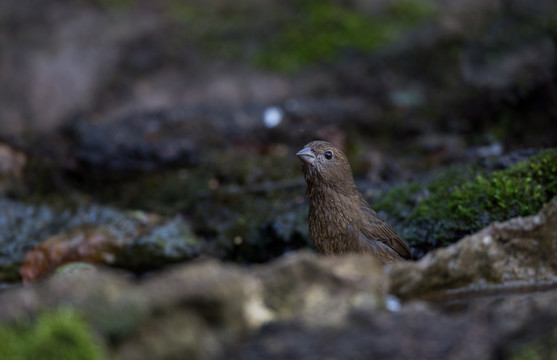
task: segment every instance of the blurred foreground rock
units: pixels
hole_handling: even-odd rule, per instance
[[[387,273],[369,256],[322,257],[307,251],[292,254],[267,264],[247,268],[212,260],[198,260],[153,274],[137,282],[122,273],[73,264],[63,267],[52,277],[41,284],[9,289],[0,293],[0,319],[3,331],[14,331],[41,314],[63,307],[83,315],[91,330],[110,359],[321,359],[325,358],[340,359],[523,359],[528,353],[550,359],[556,357],[557,288],[546,281],[554,278],[555,215],[557,211],[556,197],[536,216],[495,224],[445,249],[439,249],[418,262],[401,263],[388,269]],[[532,286],[528,288],[491,288],[489,292],[477,291],[474,297],[464,297],[457,308],[441,300],[431,303],[416,299],[425,293],[449,291],[483,279],[511,286],[519,280]],[[390,280],[393,292],[407,298],[403,305],[387,293]]]
[[[310,324],[342,324],[353,309],[368,310],[382,307],[386,286],[380,267],[369,257],[324,258],[308,253],[300,253],[252,271],[210,260],[200,261],[176,267],[136,283],[111,270],[61,271],[42,285],[13,289],[0,294],[0,318],[3,323],[16,324],[29,315],[63,306],[74,308],[83,313],[95,332],[108,343],[110,338],[110,357],[116,359],[167,359],[171,358],[212,359],[224,352],[225,348],[257,331],[263,324],[284,319],[298,320]],[[362,276],[361,268],[366,269],[366,276]],[[327,315],[336,311],[333,317]]]

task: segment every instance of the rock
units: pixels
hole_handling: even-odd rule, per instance
[[[24,318],[26,313],[38,314],[42,310],[62,306],[75,309],[84,315],[96,333],[107,342],[112,338],[111,359],[156,359],[185,357],[195,359],[212,358],[222,351],[222,346],[245,333],[248,327],[244,310],[249,279],[243,270],[209,261],[205,261],[187,266],[178,267],[137,285],[115,272],[103,270],[57,274],[41,286],[32,286],[1,294],[0,302],[7,305],[0,311],[2,322],[14,323]]]
[[[266,148],[271,144],[279,146],[281,141],[297,141],[296,147],[308,139],[307,133],[292,134],[291,126],[299,126],[301,122],[311,124],[306,119],[319,118],[320,127],[325,124],[336,123],[341,116],[365,121],[371,109],[364,101],[349,99],[337,99],[331,98],[315,100],[308,98],[295,100],[296,105],[269,103],[212,104],[208,102],[194,105],[171,106],[161,109],[102,116],[83,116],[69,123],[65,128],[73,145],[67,156],[86,169],[92,168],[96,171],[111,172],[149,171],[167,168],[171,166],[189,166],[209,163],[212,158],[227,152],[222,149],[236,143],[239,147]],[[272,104],[283,112],[284,120],[273,129],[267,129],[263,121],[265,112]]]
[[[75,209],[60,210],[44,205],[29,205],[12,200],[0,199],[0,279],[0,283],[20,280],[20,273],[26,281],[35,280],[53,271],[56,267],[72,261],[86,261],[101,262],[139,272],[150,270],[170,263],[197,257],[201,252],[201,244],[191,231],[188,225],[180,218],[168,219],[142,212],[124,212],[108,207],[93,205],[82,206]]]
[[[255,336],[233,348],[223,358],[243,360],[252,359],[294,359],[298,360],[337,359],[359,360],[368,359],[490,359],[489,354],[493,350],[492,337],[487,333],[488,329],[482,323],[480,319],[475,318],[471,320],[461,316],[454,318],[442,314],[434,310],[426,308],[424,309],[404,311],[400,314],[393,314],[382,312],[369,312],[356,314],[337,327],[329,327],[309,328],[296,322],[292,323],[280,323],[267,327]],[[472,350],[464,344],[474,343]]]
[[[19,272],[24,282],[28,282],[35,281],[49,274],[58,267],[64,264],[76,261],[103,262],[110,264],[114,262],[115,258],[114,253],[124,245],[123,239],[116,236],[106,229],[99,226],[83,226],[83,227],[71,229],[64,233],[52,236],[37,245],[25,254],[23,264]]]
[[[557,261],[553,255],[557,246],[557,197],[554,197],[537,215],[521,218],[515,218],[502,223],[495,223],[480,231],[464,238],[454,245],[432,251],[419,261],[394,264],[391,269],[391,292],[405,299],[426,296],[447,290],[470,286],[481,286],[487,283],[497,284],[518,281],[527,283],[557,280]]]
[[[96,338],[112,359],[164,359],[175,358],[202,359],[318,359],[329,358],[356,359],[379,358],[410,359],[497,359],[519,351],[528,351],[528,341],[534,337],[546,341],[557,326],[557,290],[535,293],[482,296],[469,300],[466,306],[450,313],[420,301],[409,300],[393,313],[384,310],[388,277],[371,257],[364,255],[325,257],[303,251],[282,258],[274,262],[249,269],[212,260],[197,260],[154,273],[136,282],[126,274],[102,268],[93,268],[79,264],[64,267],[53,276],[42,283],[4,290],[0,294],[0,330],[10,332],[17,331],[25,321],[27,329],[45,314],[62,307],[85,320]],[[509,231],[518,231],[519,223],[505,228]],[[543,226],[538,228],[537,234],[546,234]]]
[[[264,304],[275,314],[275,318],[285,321],[294,320],[313,326],[330,326],[341,323],[352,311],[383,308],[387,286],[386,279],[379,264],[372,257],[363,255],[352,255],[344,257],[322,257],[306,250],[279,259],[270,265],[260,267],[256,274],[265,290],[262,295]]]
[[[224,346],[245,335],[249,329],[249,325],[246,308],[251,280],[245,271],[230,265],[222,265],[214,261],[205,261],[187,266],[181,266],[163,274],[163,279],[157,276],[140,285],[137,289],[139,295],[147,299],[150,316],[137,326],[133,334],[122,339],[112,352],[115,359],[152,359],[175,358],[210,359],[222,353]]]
[[[380,267],[370,256],[355,256],[327,258],[303,251],[250,271],[234,265],[222,264],[213,260],[199,260],[189,264],[176,266],[136,283],[116,272],[99,268],[95,270],[85,266],[72,266],[72,271],[66,266],[42,284],[7,290],[0,294],[0,322],[11,324],[63,305],[83,314],[94,330],[110,347],[111,359],[156,359],[184,357],[195,359],[211,359],[223,353],[226,347],[248,336],[265,324],[277,319],[301,321],[309,326],[341,324],[351,311],[369,311],[383,306],[386,283]]]
[[[266,326],[258,333],[237,345],[233,346],[221,359],[236,359],[240,360],[257,359],[346,359],[353,360],[374,358],[407,360],[452,359],[468,360],[477,359],[493,360],[502,358],[509,359],[522,359],[514,356],[534,339],[538,339],[541,358],[552,358],[556,355],[554,347],[555,342],[553,332],[557,325],[557,313],[552,303],[557,300],[557,291],[531,295],[511,295],[491,301],[477,300],[468,311],[448,313],[417,302],[407,304],[400,313],[390,313],[378,311],[359,312],[346,319],[343,324],[332,327],[309,327],[298,322],[279,322]]]

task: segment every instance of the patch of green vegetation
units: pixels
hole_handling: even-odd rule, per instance
[[[375,17],[371,17],[339,5],[331,1],[311,0],[298,1],[299,8],[297,12],[262,50],[255,55],[255,61],[258,65],[282,71],[293,71],[304,65],[333,59],[345,49],[368,52],[382,47],[394,41],[406,30],[431,17],[435,12],[433,5],[427,1],[401,0],[392,2],[386,10]]]
[[[516,216],[526,216],[534,214],[548,201],[557,194],[557,150],[546,150],[505,170],[496,171],[490,174],[481,173],[470,178],[474,168],[465,168],[459,172],[451,169],[433,179],[427,180],[425,185],[419,186],[415,184],[401,185],[392,189],[374,204],[376,208],[384,210],[391,214],[397,213],[399,217],[395,222],[402,235],[417,251],[419,256],[433,248],[450,244],[469,234],[479,230],[494,221],[503,221]],[[408,201],[415,201],[415,205],[408,204]]]
[[[18,360],[35,359],[48,360],[52,359],[61,360],[100,360],[106,358],[101,347],[95,340],[85,321],[72,310],[65,310],[40,314],[34,323],[26,322],[13,325],[0,325],[0,358],[4,360]]]
[[[557,358],[557,327],[550,333],[523,344],[513,346],[505,351],[506,355],[504,358],[510,360],[538,360],[553,359]]]
[[[127,10],[133,7],[137,2],[134,0],[96,0],[99,5],[106,9],[111,10]]]
[[[256,5],[249,2],[217,3],[205,3],[201,2],[194,4],[178,0],[169,0],[164,3],[163,13],[177,25],[177,31],[173,31],[167,41],[169,46],[181,48],[186,44],[192,44],[212,56],[220,56],[235,59],[242,58],[246,49],[253,40],[253,34],[258,34],[256,21],[260,16]]]
[[[363,52],[373,51],[389,44],[398,39],[400,35],[424,21],[433,17],[436,12],[435,5],[431,1],[413,0],[397,0],[389,2],[373,16],[333,0],[304,0],[291,3],[279,3],[263,6],[257,2],[251,1],[206,5],[199,3],[194,5],[176,0],[171,0],[165,3],[164,12],[181,28],[171,36],[170,46],[180,47],[185,43],[191,43],[213,55],[250,61],[259,66],[284,72],[291,72],[306,65],[330,61],[336,58],[345,50]]]

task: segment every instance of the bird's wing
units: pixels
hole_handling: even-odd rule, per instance
[[[362,234],[365,239],[363,240],[372,241],[378,241],[387,245],[398,253],[403,259],[411,259],[411,253],[407,244],[393,228],[384,221],[366,204],[365,204],[360,207],[363,214],[362,224],[359,227]]]

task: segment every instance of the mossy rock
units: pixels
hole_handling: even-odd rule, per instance
[[[420,257],[426,252],[434,248],[454,243],[464,236],[479,230],[495,221],[501,221],[518,216],[526,216],[534,214],[548,201],[557,194],[557,149],[543,151],[527,160],[518,163],[506,169],[488,173],[478,167],[470,166],[444,171],[432,179],[428,179],[425,184],[413,183],[396,186],[374,203],[375,207],[390,214],[397,214],[398,219],[391,219],[401,234],[414,249],[416,255]]]
[[[99,341],[90,330],[88,324],[75,311],[67,309],[61,309],[50,313],[46,312],[38,316],[35,321],[24,321],[10,325],[0,325],[0,358],[4,360],[48,359],[75,360],[101,360],[106,358],[105,351]]]

